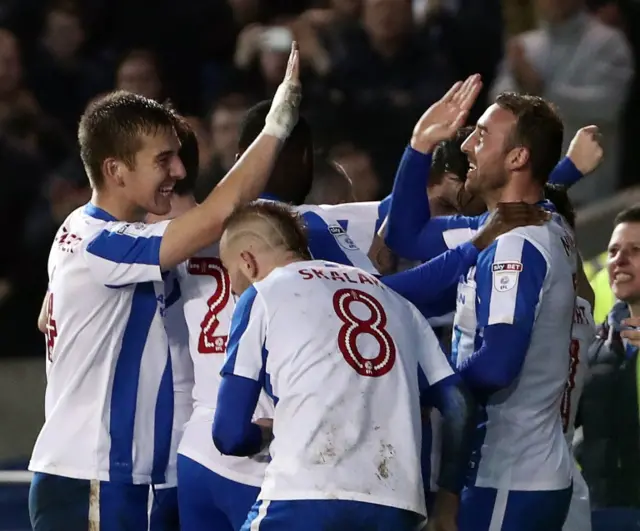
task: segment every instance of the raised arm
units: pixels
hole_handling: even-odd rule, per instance
[[[257,454],[268,444],[268,436],[263,436],[263,428],[252,420],[263,384],[264,364],[262,353],[266,335],[266,322],[264,305],[259,298],[255,288],[249,287],[239,299],[233,314],[225,363],[221,371],[222,380],[218,393],[217,406],[212,431],[213,440],[217,449],[225,455],[246,456]]]
[[[285,78],[274,96],[270,112],[267,116],[264,129],[220,183],[216,186],[203,203],[171,221],[164,234],[160,248],[160,263],[163,270],[172,268],[203,248],[217,241],[221,235],[223,224],[227,217],[240,205],[257,198],[265,186],[283,143],[296,125],[301,94],[299,79],[299,56],[296,43],[293,43]]]
[[[434,255],[432,251],[427,251],[433,239],[441,241],[441,235],[435,227],[430,224],[430,213],[426,189],[431,162],[431,154],[440,141],[453,137],[459,127],[463,125],[472,106],[482,86],[479,76],[473,75],[463,82],[454,84],[441,100],[432,105],[423,115],[415,126],[410,145],[406,150],[398,168],[394,184],[385,239],[390,248],[400,256],[409,259],[423,260]]]

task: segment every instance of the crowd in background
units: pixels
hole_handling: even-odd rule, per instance
[[[476,108],[480,110],[497,91],[507,89],[538,93],[556,102],[565,121],[567,143],[578,128],[594,122],[602,130],[606,159],[597,176],[578,185],[574,198],[580,206],[598,200],[631,183],[639,159],[633,151],[633,124],[640,113],[633,57],[640,39],[640,2],[563,0],[288,0],[155,0],[151,10],[146,0],[87,0],[52,4],[43,0],[4,0],[0,5],[0,224],[11,231],[0,253],[0,352],[4,355],[42,354],[42,340],[34,324],[47,284],[46,263],[53,234],[67,214],[90,198],[90,190],[76,147],[75,135],[78,118],[91,98],[117,87],[171,103],[189,119],[197,132],[201,149],[200,190],[208,190],[234,163],[238,127],[245,110],[255,102],[271,96],[283,74],[292,38],[298,40],[303,64],[304,113],[313,126],[316,147],[343,166],[353,181],[356,201],[378,200],[390,191],[397,163],[417,117],[457,79],[478,71],[483,76],[485,89]]]

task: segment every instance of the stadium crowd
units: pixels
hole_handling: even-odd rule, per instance
[[[296,3],[231,0],[227,2],[159,3],[154,13],[135,1],[40,7],[37,2],[7,3],[0,32],[0,162],[7,173],[6,222],[19,227],[19,250],[6,257],[0,286],[2,323],[12,331],[4,352],[41,352],[45,334],[48,379],[45,422],[32,455],[31,520],[35,531],[87,529],[334,529],[462,531],[591,529],[591,510],[640,506],[639,368],[640,320],[637,253],[640,243],[640,206],[619,213],[606,254],[609,305],[597,330],[593,317],[596,300],[576,245],[574,208],[610,196],[626,184],[634,158],[626,132],[637,111],[634,70],[635,3],[564,0],[533,2],[540,24],[522,33],[524,7],[516,14],[496,2],[377,0]],[[633,529],[636,513],[608,514],[610,529]]]

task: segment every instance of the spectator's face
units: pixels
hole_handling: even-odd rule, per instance
[[[21,81],[22,71],[22,67],[17,42],[13,35],[7,31],[0,30],[0,96],[9,94],[19,89]]]
[[[122,163],[118,163],[119,177],[122,183],[121,188],[127,200],[139,207],[142,211],[160,216],[168,214],[171,209],[171,199],[175,183],[185,177],[185,169],[178,155],[179,142],[174,130],[159,130],[155,135],[143,135],[141,139],[142,146],[136,155],[133,170]]]
[[[162,88],[157,71],[153,62],[143,57],[136,57],[125,60],[120,66],[117,73],[117,88],[145,96],[150,99],[159,100],[161,97]]]
[[[611,288],[616,298],[628,303],[637,303],[640,299],[640,222],[625,222],[616,226],[612,234],[608,249],[608,269]]]
[[[380,42],[394,41],[411,30],[412,22],[412,5],[410,0],[364,0],[364,15],[363,20],[366,31],[373,40]]]
[[[70,58],[74,56],[82,45],[85,37],[80,20],[75,16],[71,14],[59,11],[53,11],[48,14],[45,32],[45,42],[47,47],[55,57],[62,59]]]
[[[332,0],[331,4],[333,9],[345,17],[351,18],[355,18],[359,15],[362,5],[362,0]]]
[[[467,192],[486,201],[488,194],[504,186],[507,181],[505,166],[506,147],[512,131],[516,123],[516,117],[511,113],[495,104],[488,108],[478,121],[476,128],[460,147],[467,156],[469,161],[469,169],[465,186]]]
[[[536,7],[540,18],[549,22],[561,22],[569,17],[577,11],[583,4],[583,0],[536,0]]]
[[[217,155],[226,160],[233,160],[236,152],[240,125],[245,111],[242,109],[232,109],[223,107],[217,109],[212,115],[210,125],[213,152]]]

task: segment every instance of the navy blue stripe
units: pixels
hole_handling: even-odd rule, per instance
[[[167,350],[167,360],[160,384],[156,404],[155,412],[154,435],[154,450],[152,476],[152,484],[164,484],[166,480],[165,476],[170,456],[174,409],[174,394],[171,352]]]
[[[261,383],[266,393],[273,401],[276,406],[280,398],[274,395],[274,394],[269,373],[268,374],[266,370],[267,360],[269,352],[265,345],[263,345],[262,352],[262,368],[260,377]]]
[[[135,289],[127,324],[123,335],[122,344],[115,367],[110,408],[110,432],[111,444],[109,457],[111,481],[132,482],[133,466],[133,443],[137,398],[142,358],[152,321],[157,310],[156,293],[152,282],[139,283]]]
[[[307,225],[307,230],[309,250],[313,258],[317,260],[324,260],[334,262],[345,265],[352,265],[352,263],[329,230],[328,225],[322,217],[312,212],[305,212],[303,216]]]
[[[165,309],[169,308],[181,298],[181,290],[179,282],[177,278],[173,278],[173,283],[171,291],[167,297],[165,301]]]
[[[158,236],[144,237],[136,237],[106,230],[103,230],[96,238],[87,245],[87,252],[111,262],[127,264],[159,265],[159,260],[160,248],[162,237]]]

